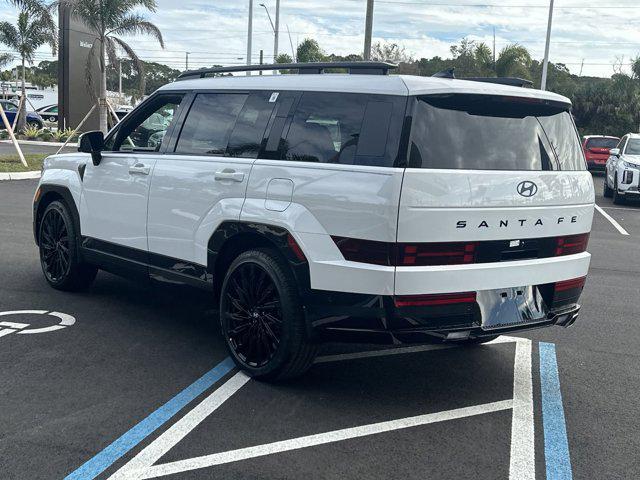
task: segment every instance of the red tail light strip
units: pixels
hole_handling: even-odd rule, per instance
[[[484,244],[494,243],[499,241],[475,242],[406,243],[391,243],[332,236],[332,238],[346,260],[363,263],[387,266],[432,266],[457,265],[478,263],[478,252]],[[576,235],[536,239],[540,241],[544,240],[550,246],[537,258],[544,258],[577,254],[586,251],[589,239],[589,233]],[[480,262],[493,262],[502,260],[485,260]]]
[[[557,246],[555,255],[559,256],[575,254],[584,252],[587,248],[589,239],[589,233],[571,236],[559,237],[557,239]]]
[[[437,306],[472,303],[476,302],[476,292],[464,292],[460,293],[438,294],[407,296],[400,296],[394,297],[394,303],[396,307],[427,306]]]
[[[575,289],[580,289],[584,287],[586,281],[586,277],[582,277],[574,279],[555,283],[555,292],[562,292]]]

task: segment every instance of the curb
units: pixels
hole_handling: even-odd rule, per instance
[[[4,173],[0,173],[0,181],[22,180],[33,179],[38,179],[42,176],[40,171],[32,171],[30,172],[22,172]]]
[[[60,147],[65,144],[58,142],[50,142],[38,141],[24,140],[20,140],[17,142],[21,145],[41,146]],[[65,147],[77,147],[79,143],[68,143]],[[0,140],[0,143],[5,144],[13,144],[11,140]]]

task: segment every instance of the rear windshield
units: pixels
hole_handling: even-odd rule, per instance
[[[602,148],[611,149],[616,147],[619,143],[619,139],[613,138],[592,138],[587,140],[586,147],[589,148]]]
[[[451,95],[417,97],[414,112],[408,165],[413,168],[448,169],[516,170],[582,170],[586,168],[581,146],[571,115],[566,105],[518,98],[457,94]]]

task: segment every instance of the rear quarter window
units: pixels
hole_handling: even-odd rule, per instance
[[[293,119],[284,143],[282,158],[292,161],[341,164],[345,165],[394,166],[398,155],[402,126],[406,104],[406,98],[390,96],[343,93],[305,92],[294,112]]]

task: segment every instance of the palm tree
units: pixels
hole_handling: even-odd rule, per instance
[[[26,71],[26,63],[33,64],[36,50],[46,44],[50,45],[55,55],[57,47],[57,29],[51,13],[51,6],[45,4],[40,0],[11,0],[10,3],[19,9],[18,18],[15,25],[5,21],[0,22],[0,42],[18,53],[21,59],[22,72],[21,85],[22,98],[26,99],[25,79]],[[22,129],[26,122],[26,105],[23,100],[18,117],[17,128]]]
[[[130,45],[119,37],[140,34],[149,35],[157,40],[164,49],[164,41],[159,28],[144,17],[134,11],[140,6],[154,13],[157,6],[155,0],[60,0],[61,6],[69,9],[70,14],[87,25],[95,35],[95,40],[88,56],[85,74],[89,88],[93,92],[93,80],[91,74],[91,66],[98,55],[101,76],[99,104],[100,110],[100,128],[105,134],[108,128],[107,93],[107,60],[113,65],[118,63],[117,51],[121,50],[134,63],[140,79],[140,90],[144,93],[144,68],[142,62]]]

